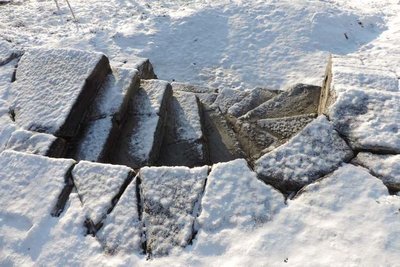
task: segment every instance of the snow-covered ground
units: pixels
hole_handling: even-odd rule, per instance
[[[364,64],[380,69],[389,69],[395,77],[400,77],[400,0],[253,0],[178,1],[112,0],[70,0],[78,21],[74,23],[65,1],[60,0],[61,15],[51,0],[15,0],[8,4],[0,4],[0,40],[4,39],[17,49],[37,46],[52,47],[71,47],[106,53],[117,66],[127,65],[138,56],[150,58],[160,79],[181,81],[219,88],[251,89],[257,87],[280,89],[297,82],[321,85],[330,53],[360,58]],[[46,170],[29,176],[30,167],[26,164],[34,159],[29,156],[19,162],[18,153],[4,152],[0,157],[0,163],[9,166],[0,170],[0,200],[10,204],[0,209],[0,266],[254,266],[400,266],[400,195],[390,195],[383,182],[372,175],[364,167],[341,163],[337,170],[318,181],[305,187],[294,199],[281,204],[280,193],[269,187],[260,189],[254,175],[242,160],[214,165],[209,176],[203,199],[205,213],[199,217],[200,223],[216,222],[220,218],[229,218],[229,222],[211,231],[200,230],[192,244],[183,249],[173,250],[169,256],[151,260],[138,253],[106,254],[97,239],[85,234],[83,225],[87,211],[82,207],[77,192],[71,194],[64,211],[59,218],[36,216],[41,210],[50,211],[57,194],[43,181],[53,179],[59,192],[65,174],[73,161],[40,158],[39,162]],[[373,166],[373,172],[382,176],[397,175],[396,155],[381,166]],[[390,112],[399,121],[398,112],[379,111],[379,103],[371,102],[377,114]],[[24,196],[32,193],[44,201],[41,205]],[[20,175],[15,169],[28,173],[25,180],[17,179]],[[29,188],[19,192],[15,186],[27,184]],[[388,122],[384,122],[375,132],[385,131]],[[52,169],[52,164],[63,165],[62,171]],[[260,204],[265,198],[274,208]],[[363,129],[362,136],[368,138],[368,129]],[[213,183],[217,176],[227,180]],[[394,102],[387,109],[398,110]],[[382,167],[394,169],[389,175]],[[231,197],[233,205],[224,210]],[[265,196],[250,196],[256,191]],[[120,210],[117,206],[112,217]],[[400,94],[392,90],[391,95]],[[219,191],[221,198],[213,191]]]
[[[102,0],[70,0],[72,6],[79,23],[75,24],[64,0],[60,2],[61,14],[59,14],[53,1],[38,1],[14,0],[15,4],[2,5],[0,11],[0,36],[22,47],[35,46],[72,47],[99,51],[103,52],[115,61],[123,63],[136,55],[149,58],[155,66],[155,70],[160,79],[184,81],[221,88],[231,88],[250,89],[258,86],[262,87],[279,88],[295,82],[321,83],[329,53],[344,55],[361,51],[365,56],[374,55],[373,61],[378,59],[390,63],[394,55],[389,50],[400,52],[398,45],[399,31],[398,0],[349,0],[315,0],[305,1],[299,0],[267,1],[263,0],[243,1],[237,0],[199,1],[188,1]]]

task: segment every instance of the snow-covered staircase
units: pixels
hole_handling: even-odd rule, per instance
[[[177,247],[186,247],[198,235],[197,246],[205,246],[209,235],[217,234],[226,228],[239,226],[254,227],[269,220],[284,204],[284,195],[288,196],[338,168],[346,161],[368,167],[393,190],[400,188],[397,177],[389,177],[370,161],[384,162],[390,169],[397,156],[385,155],[377,156],[363,152],[355,159],[354,147],[362,149],[370,144],[359,144],[350,131],[359,124],[348,125],[347,115],[336,108],[328,110],[335,92],[341,90],[341,77],[350,71],[328,72],[323,90],[318,86],[298,84],[283,91],[261,88],[245,91],[226,89],[219,90],[188,84],[158,80],[148,59],[138,59],[126,66],[116,67],[102,54],[66,49],[34,49],[26,51],[19,60],[15,78],[4,84],[0,84],[0,161],[4,167],[0,172],[0,203],[12,204],[12,200],[3,188],[13,188],[26,184],[22,191],[12,191],[17,197],[26,198],[27,209],[20,210],[28,228],[51,215],[59,216],[63,211],[73,190],[77,192],[86,219],[84,223],[88,234],[95,235],[107,253],[146,253],[149,257],[166,256]],[[393,86],[383,95],[388,106],[393,106],[398,97],[393,91],[394,77],[383,74],[375,80]],[[18,53],[2,56],[0,71],[9,64]],[[366,100],[374,105],[374,91],[370,91]],[[50,183],[40,190],[35,187],[35,178],[42,184]],[[43,200],[43,206],[28,201]],[[332,114],[333,124],[324,114]],[[23,173],[22,181],[17,179]],[[7,75],[14,75],[7,70]]]

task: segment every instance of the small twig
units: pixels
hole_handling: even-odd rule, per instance
[[[77,20],[74,13],[72,8],[68,0],[66,0],[67,3],[71,13],[75,21],[76,23],[77,21]]]

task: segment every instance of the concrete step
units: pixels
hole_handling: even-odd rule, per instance
[[[158,159],[161,146],[164,135],[164,130],[167,117],[167,108],[168,102],[172,94],[171,86],[168,82],[159,80],[142,80],[140,87],[133,96],[129,107],[127,120],[122,128],[122,132],[113,154],[111,161],[116,164],[120,164],[129,166],[135,169],[154,164]]]
[[[121,129],[123,124],[126,120],[129,101],[139,88],[140,81],[137,69],[113,68],[113,71],[108,76],[95,99],[86,118],[76,145],[72,145],[71,156],[77,160],[84,160],[96,162],[110,162],[110,155],[116,143],[116,139],[120,136]]]
[[[26,50],[19,62],[16,74],[16,80],[13,84],[13,89],[16,93],[16,98],[13,105],[15,116],[15,120],[18,125],[27,130],[47,133],[55,135],[59,137],[74,137],[89,107],[110,70],[109,63],[107,57],[102,54],[70,49],[57,49],[38,48]]]
[[[199,100],[195,93],[180,91],[173,89],[173,95],[168,104],[167,111],[168,115],[164,137],[158,162],[158,165],[163,166],[189,166],[187,167],[202,166],[209,163],[205,137],[203,133],[203,123],[202,112]]]

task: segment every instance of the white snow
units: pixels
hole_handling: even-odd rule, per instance
[[[92,220],[95,225],[102,221],[106,216],[108,212],[112,209],[114,197],[118,196],[121,188],[131,177],[133,174],[133,170],[125,166],[95,163],[84,161],[80,161],[74,168],[72,171],[72,175],[78,194],[87,213],[88,218]]]
[[[8,100],[12,99],[12,95],[13,91],[11,89],[12,80],[16,65],[17,65],[19,59],[15,59],[3,66],[0,66],[0,99],[4,100]]]
[[[1,66],[7,63],[10,59],[14,53],[14,50],[11,44],[5,40],[0,39],[0,66]]]
[[[129,98],[133,95],[135,90],[135,86],[138,85],[138,72],[136,69],[118,68],[113,68],[112,73],[107,76],[107,79],[104,84],[100,89],[94,102],[95,103],[92,108],[89,115],[90,118],[99,118],[99,117],[112,115],[120,113],[125,113],[128,103]]]
[[[165,95],[171,90],[168,82],[159,80],[141,80],[141,86],[134,96],[133,98],[132,109],[133,114],[155,114],[160,115],[161,110],[164,102],[165,102]]]
[[[364,63],[359,57],[337,56],[333,56],[331,69],[332,73],[332,79],[331,88],[338,93],[345,90],[355,89],[359,88],[366,89],[373,89],[387,91],[399,92],[398,78],[394,70],[387,68],[378,66],[376,67],[372,65]]]
[[[212,169],[207,179],[207,183],[204,195],[201,204],[201,214],[198,220],[201,231],[207,232],[210,236],[214,233],[230,228],[249,229],[259,226],[269,221],[273,218],[274,214],[278,213],[280,209],[284,207],[284,199],[282,194],[272,187],[259,180],[255,172],[251,171],[244,159],[239,159],[225,163],[220,163],[213,165]],[[208,242],[204,242],[205,247]]]
[[[350,132],[364,142],[382,150],[392,149],[398,129],[396,78],[400,78],[400,5],[398,0],[308,0],[260,0],[172,1],[78,0],[70,1],[78,19],[76,24],[72,19],[65,1],[60,1],[61,12],[57,11],[54,1],[23,1],[15,0],[0,7],[0,39],[17,48],[43,47],[74,48],[106,53],[119,66],[134,66],[138,56],[150,58],[160,79],[177,80],[215,88],[250,89],[258,86],[279,89],[298,82],[320,85],[330,53],[341,56],[347,61],[360,60],[342,67],[342,76],[336,75],[336,88],[343,79],[343,90],[356,89],[339,98],[344,111],[368,102],[367,107],[351,123]],[[86,211],[81,205],[77,194],[71,193],[65,212],[58,218],[47,217],[27,231],[29,225],[14,206],[34,206],[33,195],[55,181],[53,167],[50,175],[41,176],[31,192],[21,192],[14,187],[24,180],[20,174],[11,189],[19,194],[26,193],[23,198],[11,196],[2,183],[12,183],[2,175],[5,171],[1,163],[0,188],[0,266],[7,266],[257,266],[398,266],[400,249],[400,194],[389,196],[383,183],[363,168],[345,164],[333,174],[313,184],[266,223],[252,230],[229,228],[212,235],[205,235],[201,228],[194,243],[169,256],[148,261],[145,257],[132,254],[105,255],[100,243],[93,237],[84,235],[83,223],[86,218]],[[8,85],[2,86],[14,68],[11,63],[0,67],[0,98],[10,100],[14,97]],[[29,161],[27,169],[18,169],[22,162],[14,160],[17,171],[29,174],[43,161]],[[386,174],[394,174],[388,170],[397,164],[384,164],[377,168]],[[37,205],[40,209],[49,207],[49,196],[39,195],[44,202]],[[4,214],[12,214],[11,223],[4,223]],[[8,127],[0,127],[0,148],[3,133]],[[12,206],[3,205],[5,197],[12,202]],[[41,94],[31,94],[29,98],[42,98]],[[345,115],[341,121],[346,131]],[[65,98],[56,99],[64,105]],[[9,119],[7,114],[0,119]]]
[[[390,151],[396,153],[400,153],[400,132],[399,128],[400,122],[400,93],[396,92],[385,92],[377,90],[364,90],[362,88],[349,90],[340,93],[335,103],[330,107],[329,116],[335,127],[339,132],[347,137],[352,147],[359,149],[364,149]]]
[[[325,116],[321,115],[302,130],[285,144],[266,154],[256,161],[255,166],[256,172],[266,181],[286,190],[295,190],[300,188],[331,172],[343,162],[350,159],[353,155],[352,151],[334,129],[332,124],[327,120]]]
[[[223,114],[227,113],[230,107],[236,103],[240,102],[240,101],[250,94],[249,93],[248,91],[242,91],[231,89],[223,89],[221,90],[220,90],[217,97],[212,106],[212,107],[219,108],[220,110]]]
[[[76,50],[60,49],[47,49],[42,48],[27,50],[19,61],[16,76],[16,81],[13,85],[13,89],[16,93],[16,99],[14,99],[14,105],[17,124],[28,130],[39,130],[54,134],[58,132],[67,122],[68,117],[77,101],[88,101],[80,98],[80,96],[88,78],[92,74],[99,63],[103,55],[99,53],[93,53]]]
[[[380,155],[364,152],[363,153],[359,153],[353,161],[356,163],[361,165],[368,169],[376,176],[382,180],[385,185],[394,190],[399,191],[400,189],[400,155]]]
[[[32,154],[45,155],[48,153],[53,143],[57,141],[57,137],[48,134],[32,132],[20,129],[15,131],[11,134],[10,138],[7,143],[6,148],[11,150],[30,153]]]
[[[106,252],[113,254],[121,253],[126,254],[139,253],[141,252],[142,238],[142,225],[139,219],[139,208],[138,197],[136,192],[137,188],[137,181],[135,178],[127,187],[116,205],[112,211],[103,222],[103,226],[96,234],[96,235],[102,244]]]
[[[143,221],[146,231],[148,253],[154,256],[160,256],[169,254],[176,247],[185,247],[191,239],[194,229],[194,221],[198,211],[198,205],[200,205],[200,198],[203,192],[206,179],[207,179],[208,167],[204,166],[190,169],[186,167],[145,167],[140,170],[141,188],[141,196],[143,208]]]

